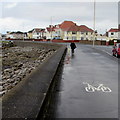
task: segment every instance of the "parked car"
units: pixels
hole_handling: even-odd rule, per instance
[[[120,43],[118,43],[114,46],[113,47],[113,51],[112,49],[113,55],[113,56],[120,57]]]

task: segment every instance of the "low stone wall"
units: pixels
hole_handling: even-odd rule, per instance
[[[95,45],[106,45],[106,41],[101,41],[98,40],[94,41]],[[93,44],[93,41],[85,40],[80,40],[80,43],[85,44]]]
[[[29,46],[34,47],[34,46],[38,48],[43,48],[47,49],[51,48],[58,49],[61,45],[48,42],[49,43],[44,42],[46,43],[42,42],[40,44],[40,42],[26,41],[28,42],[24,41],[14,41],[14,44],[18,46],[24,47]]]
[[[38,42],[36,41],[41,42],[45,42],[43,41],[47,42],[51,42],[55,43],[53,42],[63,43],[68,42],[66,43],[75,42],[79,42],[83,44],[93,44],[93,41],[91,40],[69,40],[55,39],[51,40],[43,39],[24,39],[24,41],[35,41]],[[95,44],[98,45],[106,45],[106,41],[96,40],[95,39]],[[13,40],[14,42],[19,40],[15,39],[10,39]],[[18,41],[23,41],[22,39]]]
[[[24,46],[25,49],[28,46],[33,46],[37,48],[47,49],[47,48],[51,49],[50,48],[55,49],[55,52],[43,62],[44,63],[40,65],[39,64],[37,68],[24,78],[23,78],[19,84],[18,84],[2,97],[2,116],[3,120],[11,119],[29,119],[36,120],[42,107],[47,94],[49,90],[49,88],[56,73],[56,71],[63,55],[66,49],[66,46],[60,45],[52,44],[32,43],[26,43],[16,42],[15,44],[20,46]]]

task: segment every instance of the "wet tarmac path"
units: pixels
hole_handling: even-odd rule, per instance
[[[64,65],[61,78],[59,79],[58,80],[58,84],[56,88],[55,96],[52,102],[51,101],[50,113],[53,118],[118,118],[118,62],[99,52],[94,49],[90,46],[77,44],[77,48],[75,51],[74,55],[71,55],[69,47],[64,63]]]

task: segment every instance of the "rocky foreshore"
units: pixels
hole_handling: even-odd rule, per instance
[[[28,47],[23,47],[15,46],[17,47],[12,47],[3,49],[2,54],[2,79],[0,81],[0,96],[2,96],[9,91],[15,86],[29,74],[41,64],[50,56],[57,50],[53,49],[46,49],[27,46]]]

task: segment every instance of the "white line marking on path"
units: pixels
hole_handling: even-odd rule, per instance
[[[104,50],[101,51],[108,53],[107,54],[111,56],[111,55],[113,55],[108,52]]]
[[[101,91],[107,93],[105,92],[109,93],[107,92],[112,92],[112,91],[109,87],[105,87],[103,84],[99,84],[99,86],[97,87],[95,87],[86,82],[84,82],[82,83],[87,85],[87,87],[85,87],[85,89],[88,93],[89,92]]]

